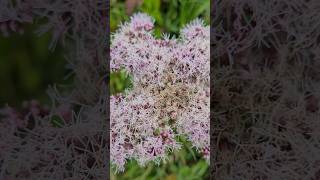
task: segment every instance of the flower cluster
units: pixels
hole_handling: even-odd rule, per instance
[[[192,22],[181,30],[181,36],[177,40],[166,35],[161,39],[157,39],[153,36],[152,31],[154,24],[154,20],[141,12],[132,16],[130,21],[122,25],[112,38],[111,51],[111,71],[117,71],[124,68],[132,77],[133,83],[133,89],[122,94],[112,96],[110,101],[111,127],[111,148],[110,152],[111,158],[111,162],[116,166],[118,171],[123,171],[127,159],[135,159],[142,166],[151,161],[158,163],[165,159],[170,152],[182,148],[177,140],[176,136],[186,136],[197,150],[202,153],[209,163],[209,138],[210,92],[209,80],[210,68],[209,51],[210,45],[210,34],[209,27],[204,25],[203,21],[197,19]]]

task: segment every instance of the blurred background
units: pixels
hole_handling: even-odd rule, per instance
[[[208,25],[210,18],[210,0],[111,0],[110,25],[111,33],[117,29],[121,22],[127,21],[134,12],[143,12],[148,14],[155,18],[156,21],[154,33],[156,37],[160,38],[163,33],[169,33],[172,35],[178,36],[181,28],[195,18],[202,18]],[[173,153],[169,158],[168,162],[159,166],[151,163],[147,166],[143,168],[138,166],[135,161],[130,161],[127,165],[124,173],[116,174],[113,170],[111,176],[111,180],[159,180],[195,180],[208,179],[208,165],[195,150],[187,147],[192,147],[185,139],[181,138],[181,142],[186,145],[185,148],[178,152]],[[130,87],[130,79],[126,76],[124,72],[118,72],[111,75],[110,81],[111,85],[111,94],[122,92],[125,88]]]
[[[40,36],[36,33],[37,27],[36,25],[26,24],[21,24],[17,32],[11,32],[10,34],[0,33],[0,80],[1,84],[0,93],[0,108],[7,104],[14,107],[21,106],[22,101],[36,99],[42,103],[46,104],[50,103],[46,91],[49,85],[65,83],[64,78],[68,72],[65,67],[66,62],[63,57],[63,50],[61,46],[57,46],[53,52],[48,49],[51,39],[51,34],[47,33]],[[1,28],[5,26],[5,24],[0,24]]]

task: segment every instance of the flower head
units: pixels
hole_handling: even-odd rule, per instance
[[[128,23],[123,24],[120,28],[113,36],[111,47],[111,68],[113,72],[123,68],[133,77],[133,89],[123,94],[112,96],[110,104],[111,109],[111,161],[120,171],[124,170],[125,162],[130,159],[135,159],[142,166],[151,161],[158,163],[165,160],[170,152],[180,149],[181,145],[176,139],[177,136],[186,136],[196,149],[208,160],[209,154],[209,116],[210,112],[209,95],[209,74],[210,70],[209,63],[209,45],[210,47],[208,28],[201,20],[195,20],[185,27],[181,32],[181,38],[177,39],[170,39],[168,35],[164,35],[163,39],[158,39],[154,38],[151,31],[153,27],[153,19],[147,15],[139,13],[134,15]]]

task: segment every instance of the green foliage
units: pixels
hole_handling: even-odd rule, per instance
[[[159,166],[153,163],[149,163],[146,167],[140,167],[136,161],[131,160],[127,163],[125,172],[117,174],[113,171],[111,175],[111,180],[145,180],[149,179],[160,180],[196,180],[205,179],[209,166],[204,160],[200,158],[199,154],[194,151],[196,150],[189,148],[183,148],[178,152],[174,152],[169,157],[166,163],[161,163]],[[190,144],[183,139],[181,139],[184,147],[189,146],[190,148]]]
[[[126,20],[128,20],[128,17],[125,13],[125,6],[124,2],[118,2],[117,0],[113,0],[114,1],[111,1],[110,18],[110,29],[111,31],[115,31],[120,23]]]
[[[110,76],[110,93],[112,94],[116,94],[122,92],[126,89],[128,89],[132,87],[131,78],[125,70],[120,70],[122,71],[111,73]]]
[[[210,17],[210,0],[145,0],[140,6],[136,7],[136,12],[143,12],[148,14],[152,16],[156,21],[154,33],[158,38],[164,33],[168,33],[178,35],[180,29],[185,25],[192,20],[196,18],[202,18],[207,23],[209,23]],[[130,15],[125,14],[125,2],[120,0],[111,1],[111,13],[110,23],[111,31],[115,31],[120,23],[128,20]]]
[[[1,108],[5,102],[12,106],[21,106],[20,102],[25,100],[36,99],[47,104],[49,101],[46,91],[49,85],[56,83],[62,83],[67,72],[64,66],[66,64],[62,55],[62,47],[57,47],[54,52],[49,51],[48,46],[52,36],[48,33],[39,36],[35,33],[36,25],[23,24],[24,34],[14,33],[7,37],[3,37],[0,33],[0,80],[2,88],[0,88],[0,104]]]
[[[54,115],[51,119],[51,124],[55,127],[60,128],[64,126],[64,122],[62,118],[57,115]]]

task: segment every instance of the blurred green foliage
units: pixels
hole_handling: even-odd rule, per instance
[[[127,166],[126,164],[126,169],[123,173],[117,174],[113,171],[111,175],[111,180],[150,180],[148,179],[157,180],[198,180],[207,179],[209,165],[192,149],[191,148],[191,144],[187,142],[184,138],[180,137],[180,141],[184,144],[184,146],[189,148],[182,148],[179,152],[175,152],[170,156],[166,162],[159,165],[153,163],[149,163],[146,167],[140,167],[137,162],[132,160],[128,161]]]
[[[128,88],[132,87],[131,78],[127,73],[125,70],[121,70],[121,71],[113,73],[110,74],[110,93],[113,94],[119,93],[124,91],[126,89],[130,89]]]
[[[139,167],[136,161],[128,161],[125,172],[117,174],[113,171],[111,175],[112,180],[182,180],[196,180],[207,179],[209,166],[194,149],[190,148],[192,145],[180,136],[183,147],[181,151],[173,153],[169,158],[166,164],[162,163],[158,166],[152,163],[149,164],[145,167]],[[159,38],[164,33],[177,36],[179,35],[179,30],[189,22],[196,18],[202,18],[208,25],[210,18],[210,0],[147,0],[141,1],[134,9],[134,12],[143,12],[148,14],[155,18],[155,28],[154,32],[155,36]],[[127,14],[128,2],[133,4],[140,0],[131,0],[131,2],[123,0],[111,0],[110,25],[111,32],[114,32],[122,22],[129,20],[131,14]],[[112,73],[110,77],[111,94],[122,92],[125,89],[132,86],[130,83],[130,78],[123,69],[122,71],[116,73]]]
[[[48,47],[51,40],[51,36],[49,33],[39,36],[35,34],[36,26],[28,24],[23,24],[24,34],[13,33],[8,37],[3,37],[0,32],[0,80],[1,84],[0,93],[0,108],[6,103],[12,106],[20,106],[22,101],[32,99],[36,99],[43,103],[48,103],[49,101],[46,91],[49,85],[57,83],[62,83],[66,74],[65,63],[63,56],[63,51],[61,47],[57,47],[54,52],[49,51]]]
[[[154,32],[157,37],[161,37],[162,33],[168,33],[172,34],[177,35],[179,34],[179,30],[189,22],[197,18],[202,18],[208,25],[210,20],[210,0],[143,0],[141,4],[135,7],[135,12],[142,12],[146,13],[155,18],[155,28]],[[120,23],[128,20],[131,14],[126,14],[126,5],[125,0],[111,0],[110,25],[111,32],[115,31]]]

